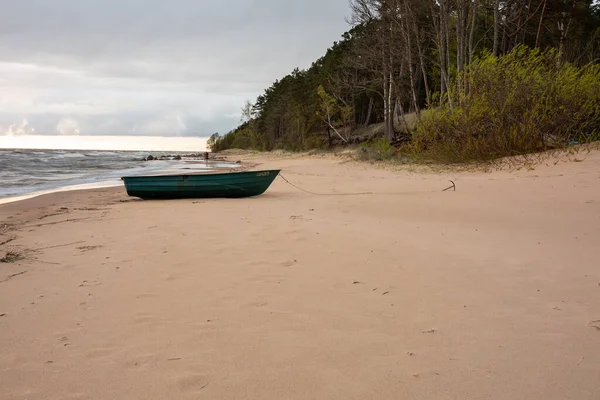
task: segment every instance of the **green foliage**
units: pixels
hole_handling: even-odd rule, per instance
[[[344,128],[343,132],[349,132],[359,115],[366,116],[371,98],[352,84],[353,72],[346,61],[349,56],[356,29],[343,35],[343,40],[334,43],[324,56],[315,61],[309,69],[305,70],[296,69],[280,80],[276,81],[257,98],[254,104],[246,104],[242,110],[242,125],[220,138],[212,151],[219,151],[234,147],[239,148],[262,150],[284,149],[289,150],[305,150],[322,147],[329,144],[328,133],[329,123],[337,129]],[[376,120],[375,115],[374,111],[371,115],[371,120]],[[331,135],[332,141],[336,141],[337,135]]]
[[[505,156],[518,155],[555,148],[562,148],[576,142],[580,143],[598,140],[600,131],[600,65],[592,64],[580,67],[567,63],[561,63],[557,50],[531,50],[524,46],[518,46],[510,54],[497,58],[488,54],[474,61],[462,76],[467,92],[451,91],[449,102],[425,115],[418,124],[414,137],[416,151],[423,152],[432,159],[444,162],[459,162],[473,160],[490,160]]]
[[[207,146],[211,140],[216,135],[213,142],[210,146],[211,151],[216,152],[232,148],[241,149],[260,149],[253,131],[253,122],[245,122],[237,128],[223,136],[218,136],[218,133],[210,137]]]
[[[337,128],[350,128],[352,118],[354,114],[354,110],[353,107],[339,102],[335,97],[327,92],[322,85],[318,85],[317,91],[320,106],[316,113],[327,125],[328,127],[337,131]],[[342,137],[343,141],[347,141],[347,138]]]
[[[304,146],[304,150],[319,149],[323,150],[327,148],[328,146],[327,138],[321,135],[309,135],[305,140]]]
[[[494,37],[494,1],[477,2],[473,9],[471,1],[444,2],[448,7],[443,14],[440,2],[416,0],[366,0],[362,3],[379,12],[366,16],[352,15],[355,25],[306,70],[296,69],[270,86],[252,103],[244,104],[240,126],[225,135],[210,142],[211,150],[218,151],[234,147],[266,151],[278,149],[305,150],[357,143],[372,138],[359,133],[368,126],[390,121],[389,112],[403,110],[407,115],[428,107],[416,129],[410,120],[396,124],[395,129],[406,138],[413,134],[412,157],[433,159],[451,162],[465,160],[487,160],[506,155],[521,154],[593,140],[598,136],[598,70],[593,64],[581,66],[600,59],[600,7],[591,0],[533,0],[501,3],[499,18],[499,54],[506,55],[497,59],[490,56]],[[393,151],[383,148],[383,142],[365,144],[362,156],[371,159],[385,159]],[[442,92],[442,70],[448,73],[450,93]],[[471,54],[464,54],[471,35],[475,62],[471,63]],[[457,81],[458,59],[465,58],[465,69]],[[527,50],[522,44],[543,49],[557,49],[546,52]],[[390,125],[381,124],[385,133],[393,140]],[[443,53],[442,42],[448,47],[447,57],[439,57]],[[427,103],[426,82],[431,96]],[[460,26],[467,35],[460,36]]]
[[[317,111],[317,115],[322,119],[326,121],[334,115],[338,113],[338,107],[336,99],[332,95],[328,94],[322,85],[318,85],[317,91],[320,101],[320,106]]]
[[[207,140],[206,148],[212,151],[220,137],[219,133],[214,133],[214,134],[210,136],[208,140]]]
[[[397,153],[397,149],[392,146],[389,143],[385,138],[378,138],[366,143],[363,143],[360,147],[358,154],[359,158],[363,160],[375,161],[379,161],[388,160],[395,157]]]

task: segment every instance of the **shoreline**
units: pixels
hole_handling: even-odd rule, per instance
[[[26,194],[14,196],[0,197],[0,205],[13,203],[22,201],[47,195],[51,195],[56,193],[77,191],[98,189],[107,188],[118,187],[123,185],[122,181],[119,183],[109,183],[112,181],[106,181],[102,182],[85,184],[69,185],[47,190],[30,192]]]
[[[483,163],[471,165],[431,165],[411,163],[405,163],[399,164],[385,160],[379,161],[356,159],[352,150],[316,152],[311,151],[301,152],[292,152],[280,150],[268,152],[261,152],[253,150],[230,149],[219,153],[215,153],[217,158],[212,161],[213,164],[229,164],[231,167],[215,167],[203,172],[195,172],[200,174],[218,171],[246,171],[259,165],[256,161],[262,161],[292,158],[326,158],[366,166],[385,169],[396,172],[416,172],[432,174],[492,172],[493,168]],[[61,192],[116,187],[122,186],[123,182],[119,178],[118,182],[103,181],[62,186],[52,189],[31,192],[21,195],[0,197],[0,205],[16,202],[44,195]],[[586,145],[576,149],[574,155],[565,150],[550,151],[546,153],[533,154],[529,156],[540,158],[532,166],[523,167],[533,170],[550,162],[555,164],[578,162],[577,155],[586,151],[590,154],[600,151],[600,147],[593,145]],[[187,159],[180,165],[189,164],[204,164],[204,161]],[[173,169],[158,170],[151,172],[172,172],[177,170]],[[516,165],[510,171],[519,171],[522,166]],[[510,161],[503,164],[510,165]],[[135,151],[122,151],[126,152],[137,152]],[[495,169],[500,172],[503,169]]]
[[[247,167],[279,168],[293,184],[322,195],[305,194],[277,178],[263,196],[241,199],[138,200],[119,187],[58,192],[0,205],[0,309],[0,342],[8,344],[0,354],[0,383],[5,397],[13,399],[116,398],[235,398],[288,399],[397,398],[399,392],[412,399],[465,398],[595,399],[600,391],[600,331],[600,272],[597,267],[600,214],[600,151],[579,162],[542,166],[534,171],[453,172],[448,174],[398,172],[328,156],[239,156]],[[456,191],[443,191],[449,177],[456,182]]]
[[[101,181],[66,185],[44,190],[37,190],[18,195],[12,196],[0,197],[0,205],[7,204],[24,200],[54,193],[94,189],[106,188],[123,186],[122,178],[106,180]],[[191,174],[208,174],[223,171],[232,171],[236,170],[243,171],[251,168],[254,164],[237,163],[220,159],[210,162],[216,166],[203,170],[197,170]],[[147,176],[176,174],[183,170],[176,168],[183,165],[198,164],[207,165],[202,161],[185,160],[180,164],[171,166],[169,169],[157,169],[145,174],[137,174],[134,176]],[[227,164],[230,166],[225,166]]]

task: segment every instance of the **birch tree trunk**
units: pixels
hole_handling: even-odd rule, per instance
[[[405,12],[403,18],[401,18],[401,27],[405,37],[407,55],[407,59],[406,64],[408,68],[410,86],[411,88],[412,101],[415,108],[415,112],[420,116],[420,108],[418,102],[418,97],[416,91],[416,84],[413,61],[412,42],[411,27],[410,14],[408,8],[408,2],[405,1],[404,4],[405,8]]]
[[[384,69],[383,90],[384,112],[384,130],[385,136],[391,143],[391,134],[389,130],[389,122],[390,118],[389,111],[390,106],[389,105],[389,99],[390,95],[389,91],[390,87],[389,84],[389,72],[387,66],[387,62],[385,62],[385,56],[384,58]]]
[[[387,104],[388,108],[387,112],[388,118],[386,125],[387,125],[387,136],[389,143],[393,142],[394,138],[393,110],[394,88],[394,81],[392,69],[390,67],[389,76],[389,80],[388,99]]]
[[[499,34],[500,12],[500,0],[495,0],[494,13],[494,34],[493,51],[493,55],[498,58],[500,49]]]
[[[456,33],[457,41],[457,78],[456,80],[458,96],[462,99],[464,92],[464,88],[462,76],[462,73],[464,69],[466,57],[467,30],[468,16],[468,8],[467,3],[470,0],[457,0],[457,7]]]
[[[431,18],[432,19],[437,38],[436,41],[440,63],[440,101],[443,101],[444,96],[447,87],[445,79],[446,75],[445,52],[445,47],[442,30],[441,23],[441,13],[438,14],[435,9],[435,4],[434,0],[430,0],[429,2]]]
[[[444,77],[447,94],[448,103],[451,110],[453,109],[453,105],[452,98],[449,92],[450,90],[451,75],[450,70],[451,63],[450,58],[450,36],[448,20],[449,20],[449,15],[448,0],[440,0],[440,23],[442,35],[443,43],[443,53],[442,57],[444,58],[445,66],[445,72]]]
[[[416,43],[419,62],[419,66],[423,75],[423,80],[425,88],[426,95],[426,99],[428,106],[431,102],[431,95],[429,86],[429,82],[427,74],[427,70],[425,60],[425,55],[423,50],[422,41],[422,36],[417,23],[417,19],[410,6],[408,1],[404,0],[405,2],[406,17],[408,18],[407,25],[408,23],[408,31],[412,30],[412,34],[414,35],[414,39]]]
[[[371,117],[373,107],[373,103],[374,103],[372,98],[370,98],[369,101],[368,111],[367,114],[364,124],[365,127],[369,125]]]
[[[564,11],[560,14],[562,18],[557,21],[557,26],[560,34],[558,56],[560,64],[563,62],[565,46],[565,43],[569,32],[572,19],[572,15],[571,11],[569,12]],[[575,1],[571,1],[573,8],[575,7]]]
[[[468,62],[470,65],[473,61],[475,48],[474,50],[474,40],[476,28],[477,18],[478,4],[478,0],[473,0],[472,6],[471,17],[471,22],[469,38],[469,50],[468,48],[469,54]]]
[[[536,48],[539,48],[540,46],[540,41],[541,31],[545,14],[547,4],[547,0],[544,0],[544,2],[541,14],[537,32],[536,39]]]

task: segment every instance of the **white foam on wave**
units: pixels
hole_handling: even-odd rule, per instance
[[[0,198],[0,204],[5,204],[29,199],[48,194],[60,192],[82,190],[104,188],[115,187],[123,185],[122,181],[120,179],[117,181],[106,181],[89,183],[73,185],[66,186],[53,189],[33,192],[23,195]]]

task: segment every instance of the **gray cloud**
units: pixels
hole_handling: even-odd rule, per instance
[[[305,0],[301,1],[263,0],[246,1],[162,0],[22,0],[3,2],[0,18],[0,133],[25,134],[35,131],[39,134],[79,133],[85,134],[186,135],[209,135],[215,131],[224,132],[236,126],[244,100],[252,100],[274,81],[297,67],[306,68],[330,46],[347,28],[344,18],[348,11],[348,0]]]

